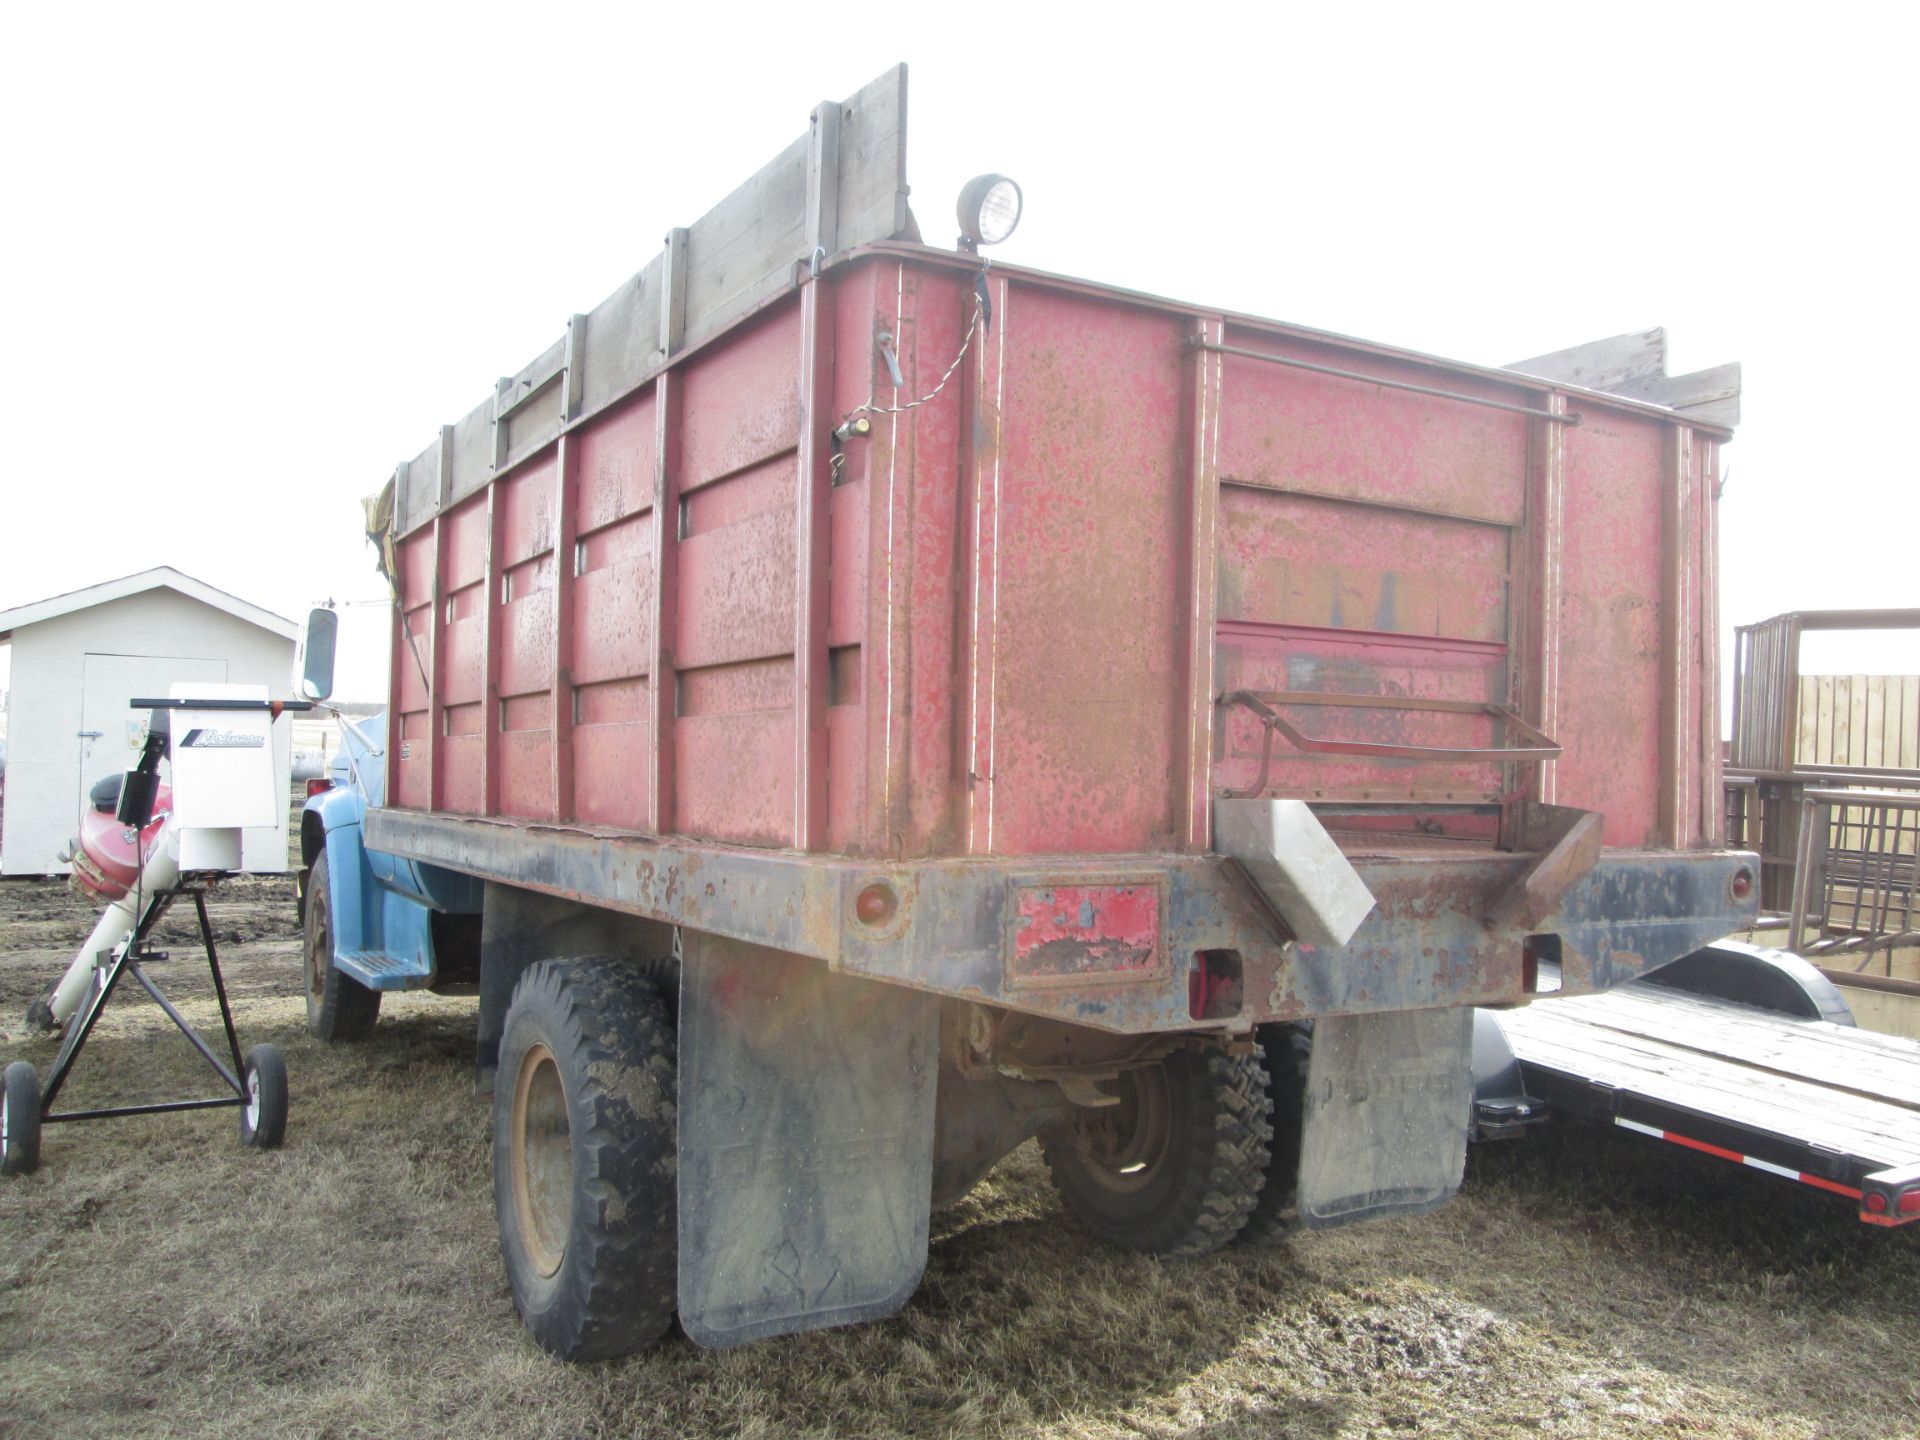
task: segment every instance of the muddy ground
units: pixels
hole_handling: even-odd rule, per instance
[[[472,1084],[473,1001],[422,996],[391,1000],[370,1044],[331,1050],[305,1038],[291,877],[230,881],[210,906],[245,1044],[272,1039],[289,1060],[294,1106],[285,1150],[243,1151],[232,1110],[49,1128],[39,1174],[0,1182],[0,1436],[870,1436],[1231,1437],[1920,1435],[1920,1235],[1861,1227],[1843,1202],[1630,1137],[1574,1128],[1474,1153],[1463,1195],[1439,1216],[1295,1238],[1282,1248],[1167,1264],[1105,1250],[1062,1212],[1031,1149],[1015,1156],[961,1207],[937,1216],[926,1281],[904,1313],[885,1323],[708,1354],[679,1339],[624,1363],[571,1369],[543,1357],[520,1333],[498,1260],[490,1202],[487,1113]],[[0,1057],[48,1065],[55,1047],[19,1021],[89,928],[93,913],[56,882],[0,881]],[[65,1097],[74,1106],[203,1093],[210,1076],[145,998],[116,1002]],[[160,981],[202,1022],[215,1012],[189,933],[177,928]]]

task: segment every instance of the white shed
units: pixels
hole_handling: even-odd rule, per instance
[[[58,854],[77,833],[88,791],[99,778],[128,768],[137,758],[146,718],[129,707],[131,697],[164,695],[176,680],[265,685],[274,698],[290,695],[297,630],[295,623],[165,566],[157,568],[0,612],[0,643],[11,642],[4,814],[0,824],[0,875],[37,875],[65,870]],[[287,807],[282,806],[277,825],[244,832],[243,865],[249,872],[287,869]],[[274,725],[275,774],[282,794],[289,790],[289,724],[284,718]]]

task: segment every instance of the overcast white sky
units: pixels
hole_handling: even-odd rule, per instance
[[[959,184],[988,168],[1020,179],[1028,212],[1002,258],[1491,364],[1657,323],[1668,328],[1674,371],[1743,360],[1747,393],[1723,508],[1724,618],[1731,624],[1810,606],[1919,605],[1920,491],[1908,423],[1915,313],[1913,9],[1739,5],[1086,7],[791,5],[757,14],[743,7],[184,5],[14,8],[0,68],[6,146],[0,308],[0,377],[9,420],[0,492],[0,609],[163,562],[296,619],[315,601],[379,599],[383,591],[359,536],[359,498],[652,256],[667,228],[694,220],[804,129],[813,103],[848,95],[897,59],[910,63],[909,175],[926,237],[945,240]],[[384,618],[367,607],[349,631],[344,698],[379,692]]]

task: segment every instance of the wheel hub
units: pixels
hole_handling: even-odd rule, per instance
[[[1123,1193],[1141,1189],[1151,1181],[1164,1161],[1171,1132],[1171,1099],[1163,1065],[1153,1065],[1125,1072],[1120,1078],[1121,1102],[1082,1119],[1081,1137],[1093,1177],[1104,1187]]]
[[[553,1051],[543,1044],[534,1044],[522,1058],[515,1080],[510,1133],[513,1199],[530,1264],[539,1275],[549,1278],[558,1271],[566,1252],[571,1226],[572,1159],[567,1101]]]
[[[325,925],[316,923],[308,934],[307,979],[310,1002],[318,1004],[323,998],[326,970],[331,950],[330,935]]]

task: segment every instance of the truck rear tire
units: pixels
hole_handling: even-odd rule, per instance
[[[314,859],[307,890],[303,948],[308,1033],[328,1043],[345,1043],[366,1039],[376,1023],[381,1003],[381,993],[366,987],[340,971],[335,964],[335,936],[331,913],[328,861],[324,851]]]
[[[1268,1078],[1259,1051],[1238,1058],[1210,1046],[1177,1050],[1158,1064],[1125,1072],[1119,1080],[1120,1105],[1083,1111],[1075,1127],[1041,1135],[1042,1154],[1064,1203],[1093,1233],[1121,1248],[1166,1256],[1189,1257],[1210,1253],[1234,1239],[1255,1209],[1269,1162],[1272,1131]]]
[[[1265,1058],[1272,1125],[1271,1155],[1256,1204],[1237,1242],[1253,1246],[1276,1244],[1296,1228],[1298,1218],[1296,1206],[1311,1032],[1298,1024],[1273,1024],[1256,1027],[1256,1036]]]
[[[658,990],[638,966],[620,958],[597,956],[535,963],[519,980],[506,1015],[495,1082],[493,1152],[495,1202],[504,1259],[515,1304],[527,1329],[544,1350],[564,1360],[600,1360],[633,1353],[663,1336],[677,1306],[676,1105],[676,1040],[671,1016]]]

